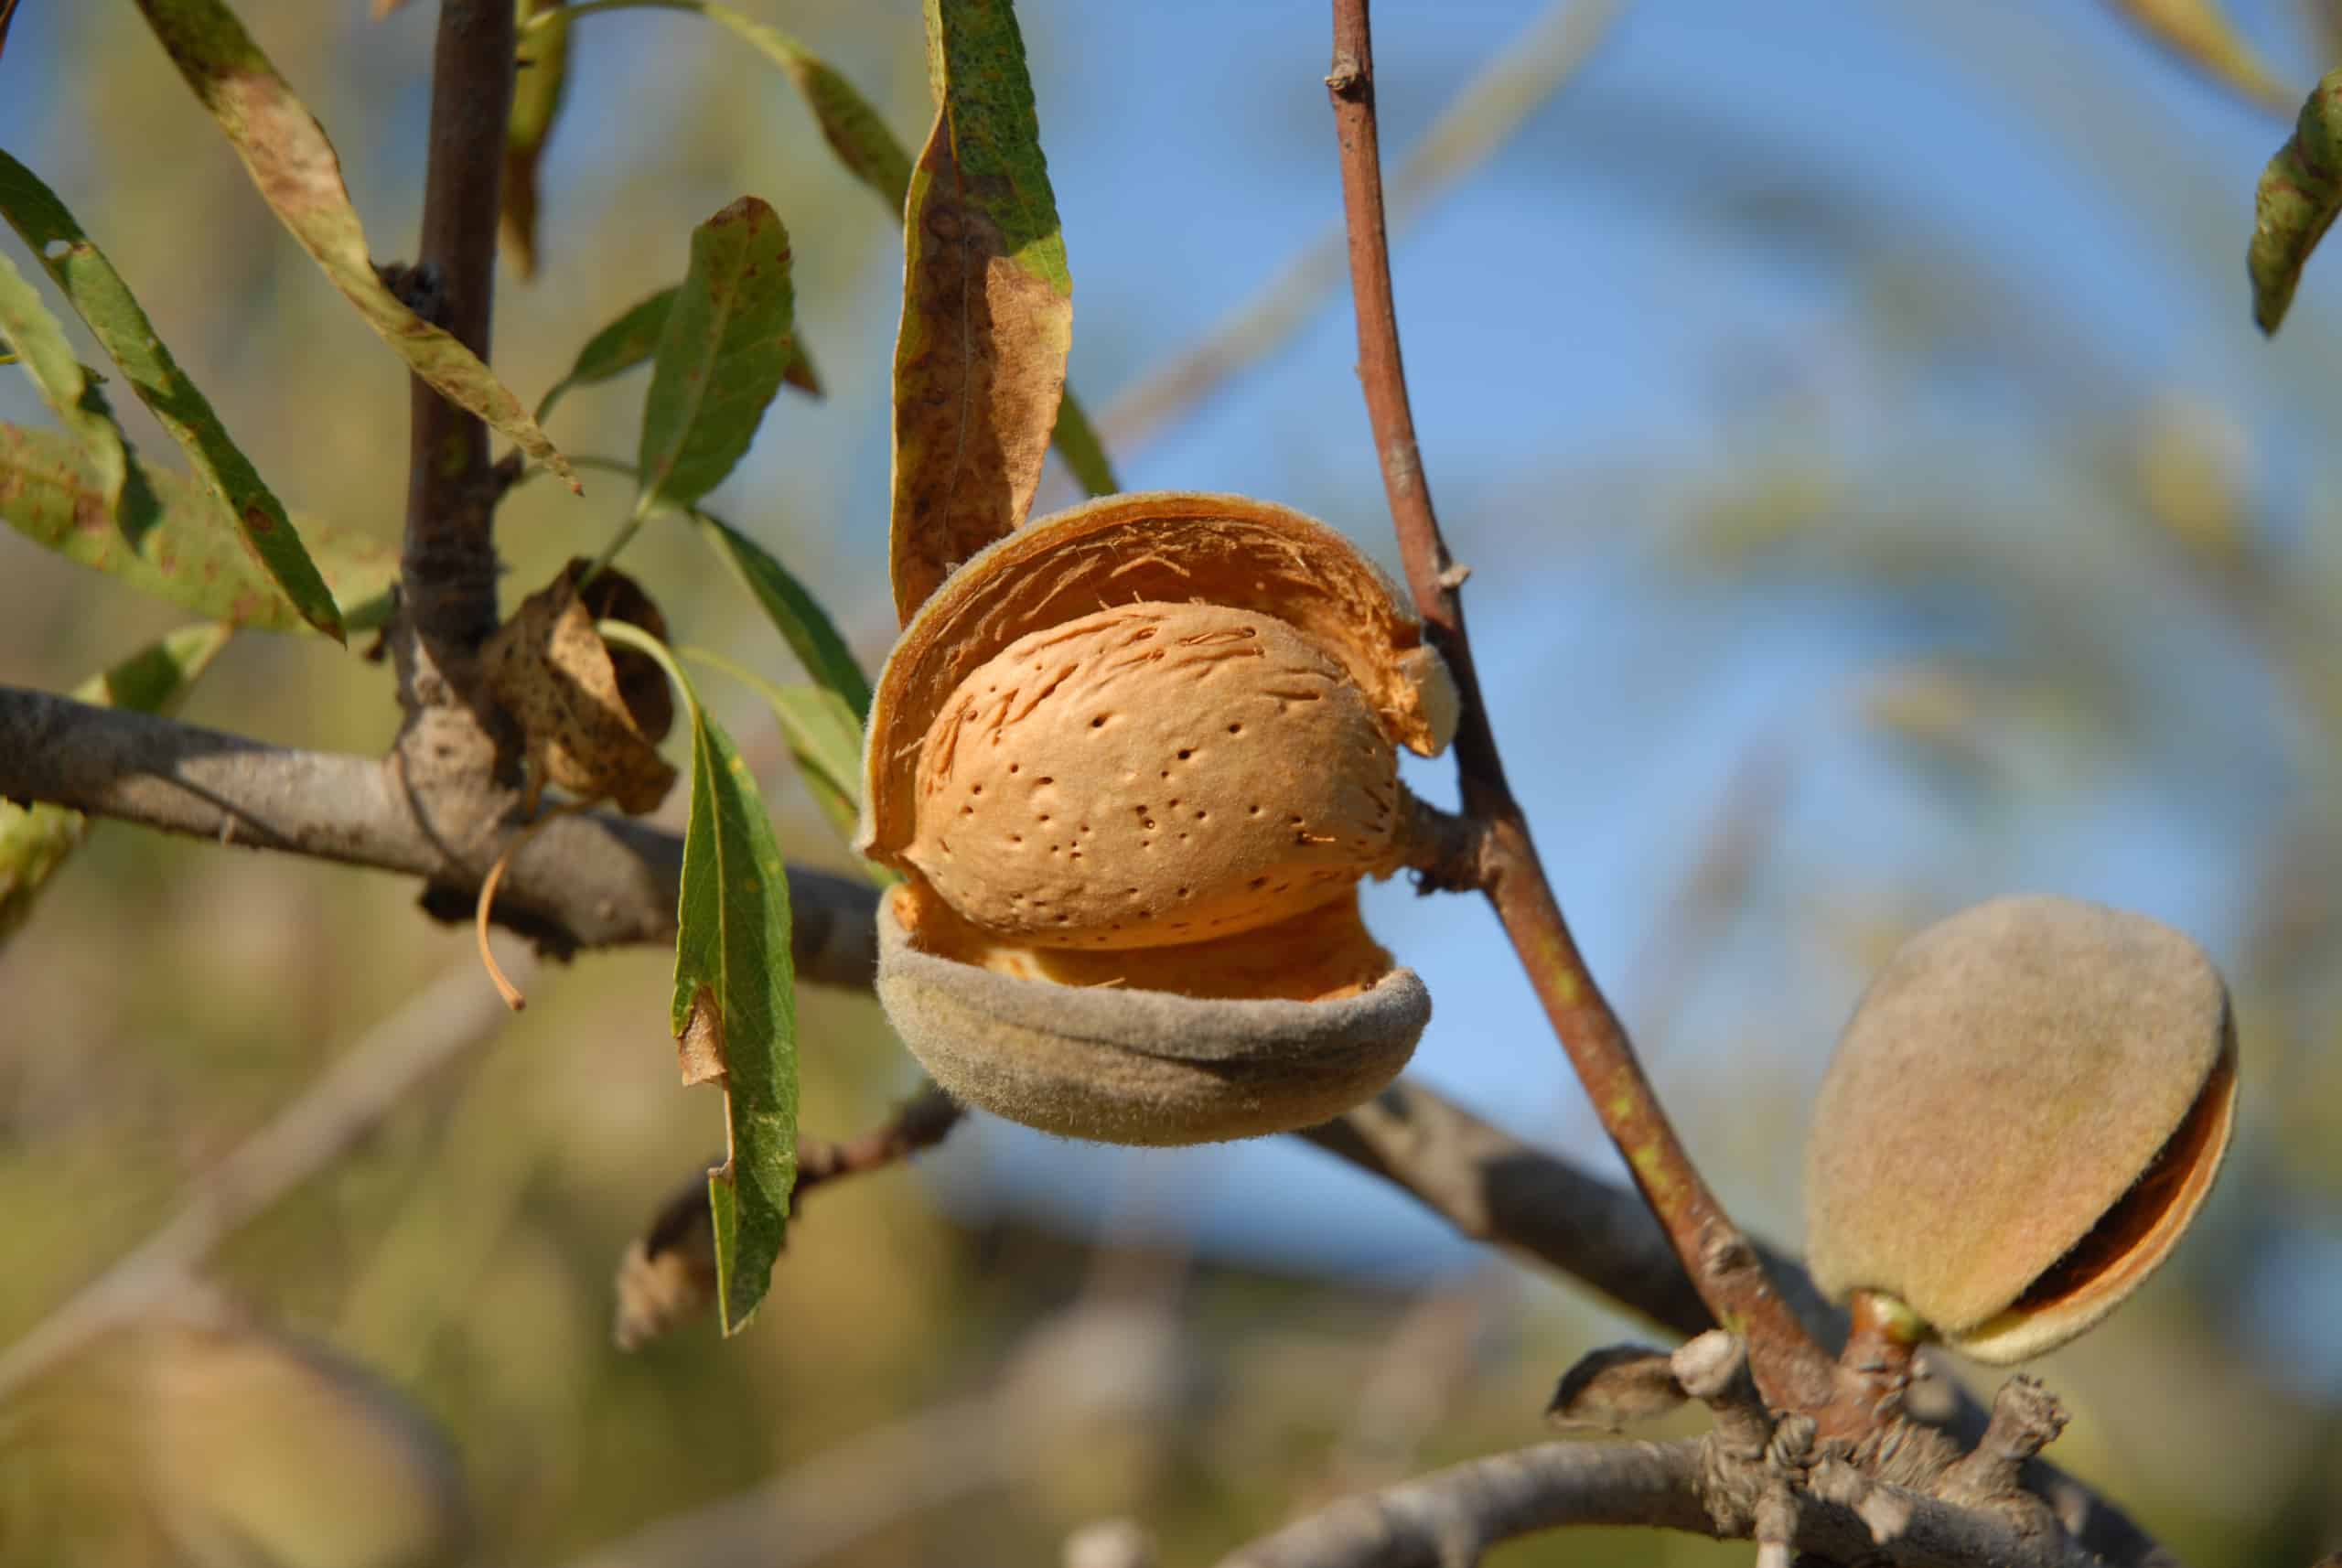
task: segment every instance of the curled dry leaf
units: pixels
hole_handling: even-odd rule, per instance
[[[929,599],[893,651],[873,704],[860,849],[907,877],[882,906],[880,993],[897,1026],[946,1090],[988,1110],[1053,1131],[1120,1142],[1176,1143],[1252,1135],[1324,1120],[1380,1087],[1409,1054],[1429,1012],[1422,985],[1364,930],[1356,886],[1404,863],[1416,814],[1395,772],[1398,747],[1434,754],[1453,732],[1453,685],[1390,584],[1339,535],[1296,512],[1237,497],[1167,493],[1112,498],[1031,525],[977,554]]]
[[[1544,1413],[1549,1423],[1563,1429],[1595,1429],[1617,1433],[1629,1425],[1664,1416],[1682,1405],[1689,1397],[1674,1371],[1669,1352],[1629,1344],[1600,1348],[1585,1354],[1563,1376]]]
[[[663,639],[664,618],[642,590],[622,573],[606,568],[579,588],[589,563],[573,560],[551,585],[530,596],[489,639],[482,653],[490,692],[521,728],[534,785],[555,784],[585,800],[609,800],[624,811],[638,814],[656,809],[675,780],[675,771],[655,749],[673,722],[672,696],[664,674],[650,658],[634,650],[610,647],[596,629],[597,620],[618,619]]]

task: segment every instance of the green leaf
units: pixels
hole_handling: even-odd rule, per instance
[[[955,567],[1026,521],[1058,417],[1071,336],[1071,287],[1020,38],[1008,0],[926,0],[930,77],[939,102],[938,117],[914,171],[907,201],[904,301],[896,354],[890,559],[897,611],[905,622]]]
[[[693,231],[690,266],[661,331],[644,416],[638,467],[641,487],[638,515],[663,507],[687,510],[725,478],[747,450],[786,372],[790,350],[793,304],[788,234],[769,206],[756,198],[744,196]]]
[[[127,445],[94,376],[81,364],[59,321],[47,310],[36,288],[5,256],[0,256],[0,325],[19,362],[47,403],[87,456],[103,517],[112,519],[122,507],[123,493],[131,470]]]
[[[590,0],[572,6],[572,15],[638,7],[691,12],[732,32],[778,66],[797,87],[842,166],[880,198],[897,224],[903,220],[911,173],[911,156],[871,102],[851,82],[790,35],[710,0]],[[1057,429],[1057,446],[1081,484],[1093,495],[1110,493],[1118,489],[1100,442],[1072,391],[1066,390]]]
[[[707,512],[695,514],[705,537],[739,576],[815,682],[837,695],[852,714],[857,728],[867,714],[872,698],[870,683],[834,624],[815,597],[778,560],[751,539]]]
[[[0,946],[23,926],[48,881],[86,836],[90,823],[81,813],[47,803],[23,807],[0,801]],[[150,713],[170,713],[233,633],[230,626],[208,623],[177,630],[77,688],[73,695],[84,703]]]
[[[519,21],[525,27],[519,40],[513,99],[508,123],[500,194],[500,223],[505,249],[522,278],[533,279],[538,266],[539,166],[566,97],[569,31],[567,18],[557,14],[564,0],[515,0]],[[552,13],[538,27],[525,27],[533,16]]]
[[[648,362],[655,353],[680,286],[674,285],[635,304],[586,342],[570,371],[545,394],[537,410],[537,419],[543,421],[559,400],[575,387],[600,384]],[[791,336],[790,360],[782,380],[816,398],[822,395],[822,382],[800,342]]]
[[[0,519],[27,537],[83,565],[115,576],[131,587],[204,616],[247,628],[274,631],[307,629],[306,624],[255,563],[209,489],[190,479],[134,460],[119,516],[107,510],[103,476],[93,460],[59,435],[0,423]],[[337,597],[342,626],[350,630],[371,629],[387,623],[398,564],[395,550],[376,541],[306,518],[295,518],[319,570]]]
[[[764,1297],[783,1241],[795,1175],[798,1099],[793,974],[786,871],[766,811],[745,762],[724,730],[705,711],[669,650],[655,639],[624,623],[604,622],[604,637],[639,648],[662,662],[691,711],[693,760],[689,819],[685,832],[671,1025],[690,1082],[720,1076],[726,1097],[729,1141],[725,1164],[709,1176],[717,1250],[718,1299],[725,1334],[738,1333]]]
[[[256,562],[306,622],[338,642],[344,636],[337,605],[281,502],[231,438],[204,395],[186,376],[118,273],[50,189],[22,164],[0,151],[0,211],[60,287],[137,394],[180,447]]]
[[[264,200],[371,327],[424,379],[449,400],[514,440],[525,454],[579,488],[572,467],[508,387],[469,349],[413,311],[383,285],[373,267],[361,223],[349,199],[336,152],[324,132],[222,0],[136,0],[180,73],[230,140]]]
[[[836,692],[806,683],[781,687],[726,658],[704,650],[687,648],[680,650],[689,658],[719,670],[756,690],[769,704],[809,792],[839,833],[850,843],[858,829],[861,799],[863,721]]]
[[[2261,177],[2256,197],[2256,222],[2248,254],[2256,322],[2264,333],[2273,335],[2286,315],[2304,264],[2342,209],[2342,68],[2326,75],[2304,103],[2293,138],[2272,158]]]

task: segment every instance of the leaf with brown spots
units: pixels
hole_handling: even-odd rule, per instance
[[[2294,137],[2271,159],[2260,179],[2256,198],[2256,222],[2248,254],[2256,323],[2265,334],[2274,334],[2288,310],[2304,264],[2342,209],[2342,68],[2326,76],[2302,106]]]
[[[134,458],[119,510],[109,509],[103,476],[91,457],[59,435],[0,423],[0,521],[45,548],[189,611],[247,629],[281,632],[311,629],[262,570],[209,488]],[[347,630],[367,630],[386,624],[398,563],[395,550],[370,538],[304,516],[294,519],[317,568],[337,597],[341,623]]]
[[[574,560],[552,584],[530,596],[489,639],[482,653],[489,691],[521,727],[533,787],[554,784],[586,800],[610,800],[624,811],[638,814],[657,809],[676,776],[655,748],[673,723],[671,694],[655,662],[639,652],[607,645],[596,623],[617,619],[663,637],[665,622],[654,604],[623,574],[605,568],[579,587],[589,563]]]
[[[504,247],[522,279],[534,279],[538,266],[539,166],[566,97],[569,30],[568,18],[557,14],[564,0],[520,0],[521,30],[513,99],[508,124],[500,195],[500,226]],[[533,27],[526,25],[537,15],[545,18]]]
[[[231,521],[260,568],[306,623],[339,642],[344,635],[338,607],[285,510],[226,430],[202,392],[188,378],[106,255],[92,242],[55,194],[25,166],[0,151],[0,212],[62,290],[134,390],[180,447],[219,504],[217,516]]]
[[[891,559],[896,607],[905,623],[957,564],[1022,523],[1030,508],[1058,415],[1071,334],[1071,286],[1017,27],[1007,0],[927,0],[930,76],[938,92],[939,114],[912,175],[907,201],[905,295],[896,356]]]
[[[347,192],[338,156],[325,133],[222,0],[138,0],[139,7],[181,74],[227,136],[265,201],[366,321],[417,374],[452,402],[513,439],[527,456],[550,467],[577,490],[575,473],[511,391],[464,344],[418,316],[383,285],[373,265],[361,223]]]
[[[74,696],[83,703],[165,714],[172,711],[233,633],[229,626],[209,623],[177,630],[75,689]],[[88,833],[89,822],[81,813],[49,803],[21,807],[0,800],[0,944],[4,944],[28,917],[42,888]]]
[[[797,1169],[798,1078],[790,910],[786,871],[760,794],[729,736],[707,713],[670,652],[655,639],[625,625],[613,625],[607,634],[660,660],[686,702],[692,724],[691,804],[682,868],[671,1026],[689,1073],[719,1056],[726,1103],[728,1142],[725,1162],[710,1174],[708,1189],[724,1332],[737,1333],[764,1297],[783,1241]]]

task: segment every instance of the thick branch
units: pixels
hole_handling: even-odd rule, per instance
[[[1756,1529],[1753,1516],[1710,1494],[1715,1488],[1702,1439],[1670,1443],[1553,1443],[1468,1462],[1373,1494],[1348,1498],[1248,1546],[1222,1562],[1222,1568],[1448,1568],[1475,1563],[1488,1548],[1529,1533],[1568,1525],[1652,1526],[1721,1539],[1750,1539]],[[1877,1543],[1853,1512],[1809,1498],[1799,1509],[1793,1545],[1827,1562],[1890,1563],[1904,1568],[2083,1568],[2098,1560],[2061,1534],[2024,1532],[1998,1515],[1911,1493],[1896,1494],[1909,1511],[1889,1541]],[[1740,1516],[1720,1527],[1712,1509]]]
[[[1774,1292],[1754,1253],[1692,1165],[1667,1119],[1617,1017],[1579,954],[1505,775],[1471,654],[1455,569],[1432,505],[1406,388],[1391,287],[1379,146],[1368,0],[1334,0],[1334,60],[1327,82],[1337,119],[1362,384],[1410,590],[1430,637],[1450,666],[1463,700],[1456,749],[1464,810],[1488,829],[1483,885],[1587,1094],[1710,1311],[1747,1338],[1759,1381],[1775,1403],[1799,1408],[1825,1405],[1834,1391],[1830,1365]]]
[[[423,877],[464,915],[502,835],[458,847],[433,832],[403,779],[401,758],[378,759],[282,748],[134,712],[96,707],[46,693],[0,686],[0,798],[59,804],[98,817]],[[595,813],[548,821],[519,852],[499,887],[498,918],[555,950],[673,940],[681,865],[681,840],[638,822]],[[875,892],[862,882],[792,867],[789,878],[793,911],[792,948],[800,978],[820,983],[866,988],[876,972]]]

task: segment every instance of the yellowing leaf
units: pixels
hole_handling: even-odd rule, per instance
[[[227,136],[267,204],[371,328],[424,379],[454,403],[513,439],[529,456],[550,467],[577,489],[574,470],[513,393],[478,358],[449,334],[422,318],[386,287],[376,273],[360,221],[349,198],[337,154],[323,130],[222,0],[137,0],[140,8],[180,73]]]
[[[538,266],[539,166],[566,96],[569,28],[566,17],[554,13],[538,27],[525,27],[519,39],[517,73],[508,126],[500,194],[500,226],[504,247],[522,278],[534,278]],[[520,21],[525,25],[533,15],[558,12],[564,0],[516,0]]]
[[[1026,520],[1058,416],[1071,335],[1071,288],[1019,33],[1007,0],[927,0],[930,74],[939,100],[939,114],[913,172],[906,206],[905,296],[896,356],[891,562],[897,611],[905,623],[954,567]]]
[[[2281,111],[2291,106],[2292,93],[2265,67],[2215,0],[2113,0],[2114,8],[2168,50],[2250,101]]]

